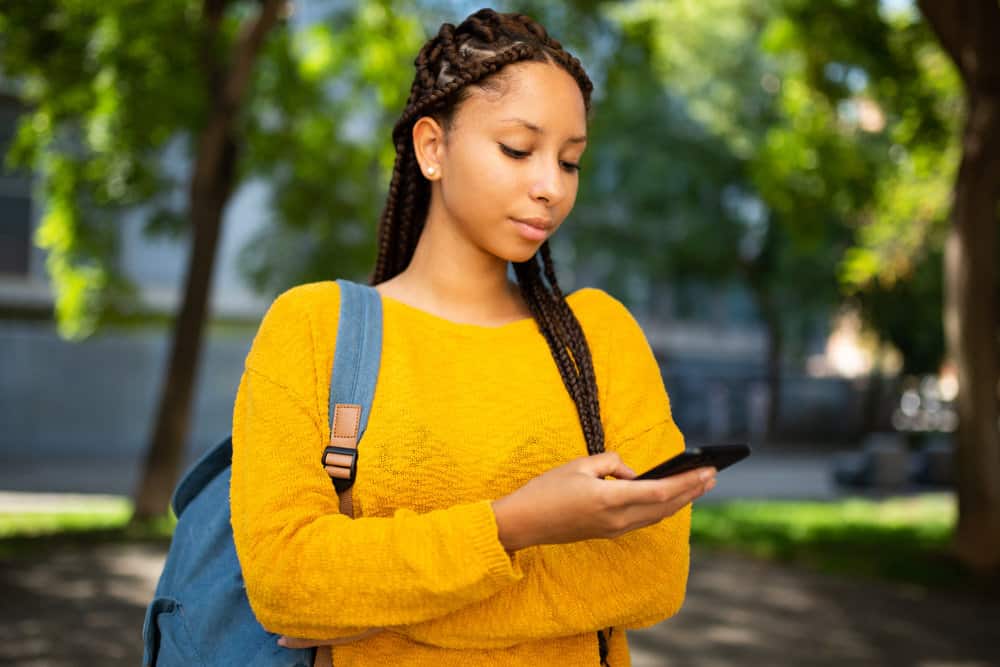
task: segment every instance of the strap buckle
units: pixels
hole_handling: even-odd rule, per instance
[[[349,477],[337,477],[331,476],[331,480],[338,493],[342,493],[350,489],[356,478],[358,454],[358,449],[341,447],[331,445],[326,447],[321,458],[321,463],[325,467],[333,464],[327,464],[326,460],[327,454],[335,454],[351,456],[351,461],[349,467],[340,465],[331,466],[349,472]]]

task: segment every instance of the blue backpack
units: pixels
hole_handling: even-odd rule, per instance
[[[277,644],[278,635],[266,631],[255,618],[249,603],[233,540],[229,499],[232,452],[231,436],[203,455],[184,475],[174,492],[171,503],[178,520],[154,597],[146,612],[143,628],[144,667],[178,667],[232,665],[251,667],[312,667],[317,649],[286,649]],[[382,314],[379,294],[373,287],[340,279],[340,314],[329,396],[331,443],[318,458],[325,463],[327,454],[351,455],[351,465],[342,469],[343,478],[330,477],[340,498],[341,510],[353,517],[350,489],[356,476],[357,444],[365,431],[379,368],[382,342]]]

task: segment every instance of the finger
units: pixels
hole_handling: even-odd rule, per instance
[[[685,490],[690,489],[699,489],[704,486],[707,482],[714,479],[716,474],[716,469],[711,466],[696,469],[671,477],[678,480],[680,488]],[[672,478],[665,478],[666,481]]]
[[[694,501],[707,493],[715,487],[716,479],[713,468],[711,475],[702,479],[701,483],[693,488],[685,499],[684,505]]]
[[[646,513],[645,525],[656,523],[675,514],[683,508],[689,505],[706,492],[705,485],[698,484],[667,500],[656,503],[636,506],[636,510]]]
[[[643,504],[660,504],[674,500],[692,491],[699,492],[707,481],[714,478],[715,472],[713,467],[696,469],[660,479],[646,480],[631,480],[621,486],[625,495],[622,501],[628,504],[636,503]]]
[[[684,507],[690,504],[703,493],[701,485],[692,489],[688,489],[677,495],[672,496],[666,499],[648,503],[636,503],[622,508],[622,516],[631,530],[655,524],[675,514]]]
[[[638,473],[632,468],[622,463],[621,468],[625,474],[616,474],[616,476],[625,479],[633,479],[638,476]]]
[[[282,636],[278,639],[278,644],[284,647],[296,649],[301,648],[309,648],[321,646],[334,646],[353,642],[370,637],[384,631],[384,628],[378,627],[370,628],[358,634],[334,639],[325,639],[321,640],[317,639],[297,638]]]
[[[610,471],[612,472],[605,473],[605,476],[613,476],[614,478],[626,480],[632,480],[639,475],[630,467],[623,462],[619,462],[617,466]]]
[[[296,649],[318,647],[327,643],[321,640],[289,637],[285,636],[281,636],[277,643],[282,647]]]
[[[631,479],[638,475],[633,470],[622,461],[620,455],[616,452],[611,451],[589,456],[584,459],[586,467],[590,474],[602,478],[608,476],[625,479]]]
[[[671,516],[703,495],[713,488],[715,484],[714,476],[709,477],[708,481],[702,482],[695,475],[695,482],[664,498],[662,494],[654,496],[655,500],[651,502],[639,502],[627,505],[623,509],[623,513],[632,529],[653,524]],[[623,483],[623,487],[633,486],[648,481],[643,479],[639,482],[631,482]],[[663,480],[648,480],[657,482]],[[687,472],[684,476],[690,476]]]

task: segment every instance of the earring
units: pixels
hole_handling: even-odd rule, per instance
[[[433,176],[436,172],[436,168],[433,166],[431,166],[427,168],[428,175]]]

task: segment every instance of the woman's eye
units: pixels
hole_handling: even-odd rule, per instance
[[[503,152],[512,157],[517,159],[521,159],[528,156],[530,153],[523,151],[519,151],[509,147],[503,144],[499,144]]]
[[[522,159],[530,155],[530,152],[516,150],[501,143],[499,146],[504,153],[515,159]],[[562,164],[567,171],[576,172],[580,171],[580,164],[563,161]]]

